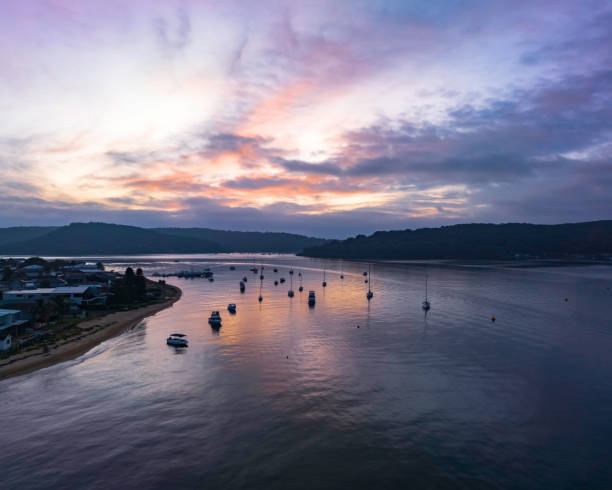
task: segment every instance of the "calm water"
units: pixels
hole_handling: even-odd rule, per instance
[[[184,298],[131,331],[102,344],[79,359],[0,383],[0,447],[1,488],[343,488],[612,488],[612,268],[598,267],[514,270],[373,264],[373,299],[368,305],[361,263],[344,263],[345,280],[339,280],[340,262],[269,256],[256,259],[265,263],[262,305],[257,302],[258,282],[250,258],[237,256],[214,259],[129,259],[130,265],[144,266],[147,271],[213,267],[216,281],[167,279],[182,288]],[[182,351],[167,347],[164,339],[173,332],[187,333],[191,347]],[[299,294],[297,270],[294,279],[295,298],[287,298],[290,262],[303,272],[305,292]],[[217,333],[206,322],[211,309],[220,309],[224,325]],[[426,317],[421,309],[427,272],[432,309]],[[316,289],[317,305],[310,310],[306,301],[308,289]],[[245,295],[239,293],[238,282],[244,274],[249,278]],[[235,317],[225,310],[229,302],[238,303]],[[321,287],[323,264],[327,270],[327,289]],[[288,282],[275,287],[273,281],[282,277]]]

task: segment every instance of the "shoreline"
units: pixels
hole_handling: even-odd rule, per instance
[[[35,352],[25,354],[20,357],[10,358],[0,363],[0,381],[16,376],[27,374],[40,369],[77,358],[101,343],[124,332],[133,328],[146,318],[170,307],[182,297],[182,290],[178,287],[167,284],[166,287],[171,290],[169,298],[162,302],[132,310],[116,312],[98,318],[82,321],[77,326],[84,332],[80,336],[49,346],[49,351],[45,353],[42,347]]]

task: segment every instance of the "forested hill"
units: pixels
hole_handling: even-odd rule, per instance
[[[0,228],[0,247],[6,244],[25,241],[45,235],[58,228],[59,227],[45,227],[41,226],[29,227],[22,227]]]
[[[137,254],[160,253],[195,253],[218,252],[223,250],[220,246],[212,242],[190,238],[167,235],[139,227],[100,223],[73,223],[67,226],[59,227],[45,234],[27,240],[0,244],[0,252],[6,254],[37,255],[57,255],[62,256],[94,254]],[[0,236],[4,232],[0,229]]]
[[[226,250],[234,252],[265,252],[288,253],[299,252],[305,248],[320,245],[326,242],[325,239],[309,237],[295,234],[270,232],[251,232],[229,231],[200,228],[158,228],[153,230],[166,234],[208,240],[217,244]]]
[[[383,259],[506,259],[521,256],[558,258],[586,254],[612,254],[612,220],[555,225],[512,224],[468,224],[398,231],[380,231],[368,236],[361,235],[341,241],[335,240],[320,246],[306,248],[301,255],[326,258]]]
[[[297,252],[309,246],[322,244],[325,240],[297,235],[282,233],[238,232],[193,228],[184,229],[178,228],[150,229],[137,227],[102,223],[73,223],[67,226],[53,227],[24,227],[0,228],[0,254],[62,256],[115,254],[188,253],[244,252]]]

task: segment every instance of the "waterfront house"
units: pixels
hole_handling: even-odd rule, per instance
[[[11,349],[12,345],[12,336],[11,334],[6,332],[0,331],[0,351],[3,351]]]
[[[78,286],[70,286],[51,288],[26,289],[5,291],[3,295],[2,303],[6,305],[17,304],[35,303],[40,300],[46,301],[56,297],[61,297],[68,303],[78,306],[91,305],[102,305],[106,303],[106,296],[100,294],[100,285],[82,285]]]
[[[20,310],[6,309],[0,309],[0,350],[9,350],[12,346],[12,340],[16,332],[18,327],[28,322],[22,318],[22,313]]]

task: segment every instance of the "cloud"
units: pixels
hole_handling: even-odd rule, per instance
[[[396,1],[368,2],[259,2],[256,9],[239,1],[215,2],[60,2],[13,2],[0,22],[0,64],[3,86],[0,96],[0,189],[3,193],[0,223],[102,219],[133,223],[250,227],[305,229],[310,233],[337,236],[358,231],[472,220],[562,221],[610,216],[612,209],[607,193],[612,143],[611,9],[605,2],[457,1],[430,4]]]

